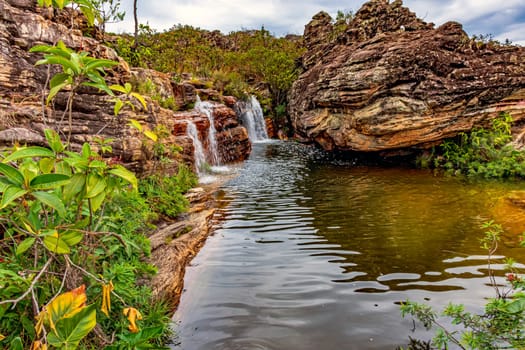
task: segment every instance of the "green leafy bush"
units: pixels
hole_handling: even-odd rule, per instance
[[[459,175],[475,176],[489,178],[525,177],[525,152],[516,150],[511,143],[512,139],[511,130],[512,117],[508,113],[504,113],[500,117],[493,120],[491,129],[478,128],[469,133],[461,133],[457,140],[447,140],[441,146],[442,154],[434,159],[434,165],[438,168],[442,168],[448,173]]]
[[[152,175],[141,180],[139,184],[139,192],[143,195],[150,206],[159,214],[169,218],[173,218],[187,210],[189,204],[184,195],[189,189],[196,186],[198,182],[196,175],[186,166],[180,164],[178,172],[175,176]]]
[[[111,344],[111,333],[122,337],[139,332],[144,326],[158,329],[151,338],[142,338],[143,343],[159,343],[168,330],[166,319],[167,308],[161,318],[157,307],[153,308],[151,288],[139,283],[155,273],[155,268],[143,261],[150,253],[149,243],[143,232],[148,228],[145,224],[152,214],[148,206],[136,195],[137,181],[134,175],[120,165],[108,163],[86,143],[79,153],[68,151],[55,132],[47,130],[46,135],[50,148],[36,147],[17,148],[2,155],[0,165],[0,273],[1,277],[0,300],[0,330],[2,347],[20,343],[25,349],[39,344],[62,348],[73,336],[70,332],[75,323],[96,323],[100,328],[96,334],[90,332],[92,327],[76,335],[74,343],[67,343],[70,350],[79,347],[101,347]],[[49,311],[56,307],[54,303],[68,289],[77,291],[79,286],[85,286],[86,299],[91,303],[88,309],[59,316]],[[129,309],[142,310],[142,323],[132,330],[122,310]],[[34,317],[41,321],[34,324]]]

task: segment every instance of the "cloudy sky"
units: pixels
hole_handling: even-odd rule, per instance
[[[163,31],[177,24],[186,24],[210,30],[218,29],[225,33],[242,29],[259,29],[263,26],[272,33],[279,36],[287,34],[302,34],[306,23],[319,11],[323,10],[334,16],[340,10],[356,12],[365,1],[360,0],[192,0],[138,0],[138,15],[140,23],[148,23],[154,30]],[[525,0],[404,0],[404,4],[427,22],[433,22],[437,25],[452,20],[462,23],[468,34],[491,34],[498,40],[510,39],[514,43],[525,45]],[[132,0],[121,0],[121,8],[126,11],[126,18],[124,22],[108,25],[108,30],[116,32],[133,32],[133,21]]]

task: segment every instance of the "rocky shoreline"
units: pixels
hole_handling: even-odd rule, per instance
[[[151,281],[151,285],[156,298],[168,303],[171,310],[175,311],[179,303],[183,289],[185,272],[186,268],[202,247],[209,235],[213,233],[213,226],[219,204],[217,200],[217,195],[224,180],[190,190],[186,196],[190,202],[190,210],[175,222],[163,224],[149,237],[152,251],[150,262],[158,268],[158,272]]]

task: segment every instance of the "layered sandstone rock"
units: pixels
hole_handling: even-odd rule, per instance
[[[509,111],[517,122],[525,118],[525,48],[477,42],[470,39],[458,23],[448,22],[436,29],[419,19],[398,1],[376,0],[365,3],[348,25],[334,23],[326,13],[317,14],[305,29],[305,44],[308,50],[303,58],[303,72],[290,93],[289,111],[298,138],[317,143],[327,150],[379,151],[427,147],[478,125],[483,125],[503,111]]]
[[[169,131],[162,141],[166,146],[166,156],[172,157],[171,146],[179,145],[183,147],[180,157],[189,163],[193,163],[193,144],[186,134],[185,128],[176,128],[184,119],[195,120],[203,137],[207,137],[206,120],[205,116],[196,111],[175,111],[159,106],[164,101],[172,102],[178,109],[191,109],[196,100],[197,89],[189,83],[173,81],[169,75],[145,69],[130,69],[126,62],[119,58],[115,51],[92,38],[85,37],[81,34],[86,29],[81,17],[71,16],[69,12],[64,15],[48,9],[38,9],[33,0],[0,0],[0,145],[10,145],[16,142],[23,144],[44,144],[43,131],[47,128],[55,128],[65,137],[71,133],[72,148],[80,148],[82,143],[92,141],[96,137],[114,140],[112,157],[116,157],[135,170],[141,172],[150,172],[157,158],[163,156],[154,153],[151,146],[140,132],[128,126],[130,118],[137,120],[153,131],[159,124]],[[59,71],[53,66],[48,73],[48,67],[34,65],[41,55],[29,53],[30,48],[38,44],[53,44],[61,40],[70,48],[89,52],[92,56],[118,61],[119,65],[106,75],[109,84],[132,82],[137,86],[148,84],[153,87],[152,98],[147,98],[148,109],[143,111],[137,103],[134,109],[126,108],[116,117],[113,112],[113,104],[110,97],[89,88],[81,88],[74,99],[71,123],[65,114],[67,93],[59,93],[52,106],[44,106],[42,95],[49,77]],[[244,160],[250,152],[250,145],[245,129],[237,123],[233,110],[221,104],[217,108],[218,145],[224,162]],[[72,31],[65,25],[70,17],[75,23]],[[170,171],[177,167],[175,161],[172,168],[164,169]]]

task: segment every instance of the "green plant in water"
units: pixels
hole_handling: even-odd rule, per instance
[[[491,221],[481,226],[486,230],[485,235],[481,241],[482,247],[488,251],[488,266],[490,283],[496,292],[496,298],[489,300],[485,305],[485,310],[483,314],[474,314],[466,311],[463,305],[449,304],[444,310],[442,315],[451,319],[453,325],[461,326],[462,331],[451,331],[439,321],[438,315],[429,305],[408,301],[401,306],[401,310],[403,317],[410,315],[419,320],[426,329],[438,328],[431,344],[439,349],[448,349],[451,343],[462,349],[494,350],[499,349],[520,349],[525,347],[525,294],[523,290],[525,286],[525,281],[518,275],[514,269],[512,261],[507,261],[507,267],[509,271],[506,278],[510,286],[503,286],[497,282],[491,264],[493,255],[496,251],[502,230],[501,226]],[[521,247],[525,246],[522,240]]]

